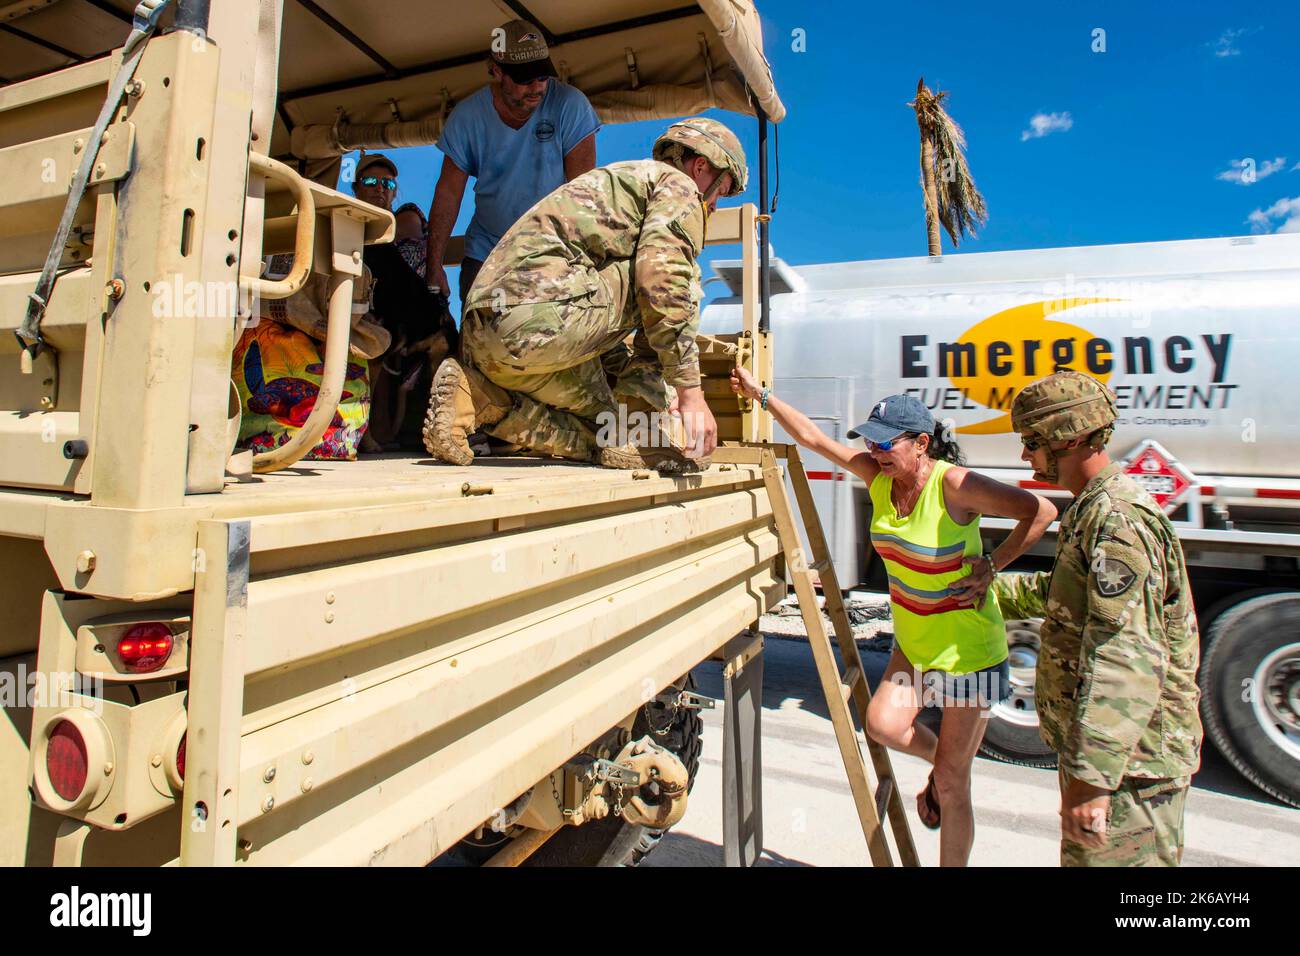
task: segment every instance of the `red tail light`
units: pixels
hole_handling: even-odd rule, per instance
[[[117,652],[125,667],[130,671],[136,673],[146,673],[158,670],[165,665],[174,647],[174,639],[171,631],[166,625],[159,623],[145,623],[132,626],[120,639],[117,646]]]
[[[184,780],[185,772],[186,744],[187,735],[182,735],[182,737],[176,753],[176,762],[177,774],[182,781]]]
[[[52,786],[56,793],[66,801],[77,801],[85,789],[88,773],[88,752],[84,738],[76,726],[68,720],[60,720],[50,732],[46,753],[46,770]]]

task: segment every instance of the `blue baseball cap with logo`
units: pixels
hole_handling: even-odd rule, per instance
[[[876,403],[867,421],[855,427],[847,433],[848,438],[862,438],[869,442],[880,443],[898,438],[904,434],[933,434],[936,428],[936,421],[924,404],[914,396],[905,394],[895,394],[887,397]]]

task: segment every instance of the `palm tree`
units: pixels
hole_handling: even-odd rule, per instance
[[[942,255],[940,231],[941,223],[956,248],[964,234],[974,236],[974,224],[983,225],[988,217],[985,199],[976,187],[964,154],[966,144],[963,132],[942,106],[948,92],[934,92],[927,88],[923,77],[919,80],[915,100],[909,104],[916,112],[921,142],[920,156],[928,235],[928,255]]]

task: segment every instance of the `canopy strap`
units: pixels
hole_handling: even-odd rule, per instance
[[[713,81],[713,65],[705,33],[701,32],[696,34],[703,62],[705,86],[710,107],[717,107],[717,101]]]
[[[625,55],[627,68],[630,79],[630,88],[636,90],[640,85],[640,81],[638,67],[635,53],[632,47],[625,47]]]

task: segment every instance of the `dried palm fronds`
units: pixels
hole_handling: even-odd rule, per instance
[[[943,91],[934,92],[925,87],[923,76],[919,81],[915,100],[908,104],[916,111],[921,140],[922,185],[925,197],[930,255],[941,255],[939,225],[947,232],[955,247],[964,235],[975,236],[975,226],[984,224],[987,219],[986,201],[976,186],[965,156],[966,141],[961,128],[944,109],[943,100],[949,95]]]

